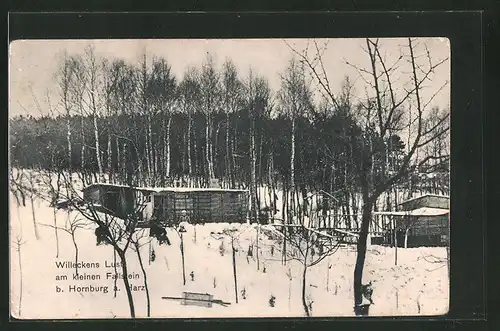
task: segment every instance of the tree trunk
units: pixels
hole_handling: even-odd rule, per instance
[[[151,115],[148,114],[147,119],[148,124],[147,129],[146,145],[147,165],[148,176],[151,178],[155,178],[152,174],[153,168],[152,164],[153,162],[152,158],[153,158],[152,144],[153,144],[152,140],[152,136]]]
[[[330,270],[331,266],[329,261],[328,259],[327,268],[326,285],[326,291],[329,292],[329,278]]]
[[[291,148],[290,169],[290,191],[292,199],[291,203],[290,201],[292,207],[293,213],[292,215],[295,215],[295,203],[294,199],[295,189],[295,117],[292,117],[292,123],[291,144]]]
[[[53,211],[53,215],[54,227],[56,242],[56,258],[60,257],[59,256],[59,243],[58,234],[57,221],[57,217],[56,208],[54,204]]]
[[[73,182],[72,175],[73,174],[72,167],[72,153],[71,136],[71,132],[70,117],[68,114],[67,125],[67,135],[68,155],[68,161],[69,177],[69,181],[72,185]]]
[[[194,174],[198,181],[197,185],[200,187],[201,187],[200,176],[201,176],[200,169],[200,161],[199,159],[197,139],[196,130],[194,130],[193,138],[193,142],[194,160]],[[200,154],[202,149],[202,148],[200,145]]]
[[[145,270],[140,252],[139,246],[137,243],[136,248],[136,250],[138,258],[139,263],[143,274],[145,290],[146,291],[147,309],[147,317],[150,317],[151,304],[150,303],[150,297],[148,285],[147,280],[147,274]]]
[[[123,279],[124,284],[127,295],[129,306],[131,317],[131,318],[135,318],[135,308],[132,294],[129,281],[128,280],[128,276],[127,263],[126,259],[125,252],[121,251],[117,252],[120,258],[122,267]]]
[[[366,255],[367,241],[368,234],[371,217],[371,213],[373,205],[372,199],[368,195],[367,188],[364,188],[363,197],[363,208],[361,230],[359,233],[359,236],[357,246],[357,256],[355,268],[354,273],[354,297],[355,311],[357,315],[361,313],[356,309],[361,305],[363,300],[362,289],[362,278]]]
[[[231,145],[231,158],[230,156],[231,161],[232,179],[231,177],[232,185],[230,185],[234,188],[236,188],[236,176],[235,171],[236,173],[237,166],[235,158],[235,150],[237,147],[237,142],[236,125],[235,127],[233,137]]]
[[[36,220],[35,211],[34,200],[33,193],[31,193],[30,198],[31,207],[32,211],[32,218],[34,226],[34,231],[36,239],[38,240],[40,239],[38,229]]]
[[[77,276],[78,274],[78,256],[79,252],[78,247],[76,242],[75,233],[73,232],[71,233],[72,239],[72,241],[75,248],[75,272]]]
[[[205,154],[207,169],[207,174],[208,178],[207,179],[207,183],[209,183],[211,178],[212,178],[211,168],[210,161],[211,163],[210,152],[210,141],[209,128],[211,123],[210,122],[210,115],[207,115],[205,133],[205,140],[206,138],[205,146],[206,144],[205,149],[206,149]]]
[[[18,254],[19,272],[19,280],[20,284],[19,293],[19,302],[18,313],[19,317],[21,317],[22,305],[23,287],[23,283],[22,278],[23,280],[22,269],[22,262],[21,249],[22,243],[18,242],[17,245]]]
[[[192,123],[192,119],[191,114],[189,114],[188,121],[187,143],[187,147],[188,165],[188,173],[189,179],[190,181],[193,174],[192,163],[191,149]]]
[[[397,224],[395,219],[393,217],[393,231],[394,241],[395,255],[394,264],[397,265],[398,261],[398,255],[397,257],[398,249],[398,243],[397,228]]]
[[[306,301],[306,288],[307,284],[306,280],[307,274],[307,258],[305,258],[304,259],[304,263],[302,277],[302,284],[301,295],[304,311],[307,317],[310,317],[310,313],[308,305]],[[307,257],[307,253],[306,252],[306,257]]]
[[[94,134],[95,142],[96,156],[99,174],[99,179],[100,181],[104,181],[104,177],[102,163],[100,152],[99,137],[98,125],[97,121],[97,117],[95,114],[93,117]]]
[[[287,261],[286,255],[287,245],[286,246],[287,230],[288,230],[286,226],[287,222],[287,207],[288,209],[287,202],[287,198],[288,194],[286,185],[283,181],[282,207],[282,214],[283,232],[284,236],[283,237],[283,244],[282,255],[283,265],[286,265]],[[282,180],[285,181],[285,179]]]
[[[107,170],[109,177],[108,181],[110,182],[108,183],[113,183],[113,176],[112,157],[112,143],[111,136],[108,132],[107,151]]]
[[[234,238],[232,238],[232,255],[233,273],[234,278],[235,294],[235,302],[238,303],[238,294],[237,277],[236,264],[235,253],[234,242]]]
[[[115,139],[115,142],[117,154],[116,158],[117,162],[117,169],[118,179],[120,182],[118,183],[121,183],[122,174],[122,170],[121,161],[122,161],[120,152],[120,148],[118,138],[117,136]],[[118,182],[116,179],[115,180],[115,182]]]
[[[250,166],[251,172],[251,191],[250,189],[252,200],[252,208],[254,216],[254,222],[258,224],[258,213],[257,200],[257,196],[256,187],[257,189],[256,180],[256,167],[255,144],[255,123],[252,115],[251,119],[250,128],[250,158],[251,162]]]
[[[166,134],[165,140],[166,138],[166,152],[164,157],[165,157],[166,168],[165,173],[167,178],[171,177],[170,176],[170,170],[171,166],[170,157],[171,148],[170,143],[170,135],[171,121],[171,117],[170,115],[167,121]]]
[[[226,150],[226,179],[230,184],[231,182],[231,177],[232,179],[231,170],[231,166],[230,145],[230,137],[229,139],[230,133],[230,121],[229,112],[227,112],[226,115],[226,140],[225,144]]]
[[[408,241],[408,237],[410,228],[407,228],[405,232],[404,247],[405,249],[409,247],[407,245]]]
[[[86,186],[86,182],[85,180],[86,174],[85,176],[86,172],[85,165],[86,167],[85,156],[85,142],[86,144],[85,137],[84,118],[85,117],[81,116],[81,136],[82,140],[81,153],[81,166],[82,178],[83,186]]]
[[[117,254],[115,249],[113,249],[113,266],[115,275],[113,283],[114,283],[114,298],[116,298],[117,292],[117,287],[118,273],[116,259]]]
[[[260,268],[259,251],[259,239],[260,225],[258,222],[257,226],[256,243],[256,252],[257,270],[261,269]]]
[[[183,285],[186,285],[185,267],[184,247],[183,236],[183,235],[181,232],[180,237],[181,241],[180,245],[181,257],[182,265],[182,269]]]
[[[263,142],[262,135],[262,129],[260,130],[259,139],[259,144],[258,155],[257,155],[259,160],[258,165],[259,163],[259,172],[258,170],[259,175],[258,182],[258,186],[256,187],[262,187],[263,176],[262,175],[262,144],[263,146],[262,140]],[[257,203],[258,209],[258,213],[260,216],[260,210],[262,205],[261,200],[261,192],[258,190],[256,190],[257,194],[257,199],[258,205]],[[264,199],[265,201],[265,196]]]

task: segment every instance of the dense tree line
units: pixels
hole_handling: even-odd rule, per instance
[[[130,183],[134,185],[159,186],[173,185],[176,180],[190,186],[209,187],[211,179],[218,179],[221,185],[228,188],[243,187],[251,189],[255,210],[263,205],[257,187],[265,185],[291,193],[291,210],[296,215],[295,205],[311,191],[331,192],[340,203],[335,205],[348,215],[360,191],[359,166],[363,162],[362,147],[369,145],[372,152],[368,173],[373,181],[379,182],[390,173],[398,171],[408,151],[401,132],[394,132],[381,137],[373,126],[363,127],[359,117],[367,106],[352,103],[353,89],[349,77],[345,77],[335,104],[325,102],[315,103],[307,80],[305,63],[292,58],[282,74],[280,91],[271,91],[267,80],[251,72],[242,78],[229,58],[218,71],[211,55],[206,57],[200,68],[189,67],[180,81],[174,76],[166,59],[142,57],[139,65],[134,66],[118,59],[112,60],[99,58],[91,46],[81,54],[72,55],[64,54],[56,77],[61,99],[57,106],[50,107],[42,117],[20,116],[10,120],[11,165],[25,168],[64,169],[80,175],[85,184],[106,178],[113,183]],[[422,185],[439,193],[446,193],[448,165],[446,159],[447,149],[444,136],[427,146],[424,155],[428,160],[420,165],[419,169],[434,174],[427,179],[408,174],[396,182],[410,192]],[[437,121],[444,112],[434,108],[433,115]],[[277,202],[271,197],[266,204]],[[324,199],[326,211],[329,199]],[[374,100],[369,106],[375,108]]]

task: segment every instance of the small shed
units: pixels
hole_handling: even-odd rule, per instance
[[[389,230],[386,234],[385,243],[390,243],[394,244],[394,228],[396,231],[396,239],[398,246],[414,247],[423,246],[445,246],[449,244],[449,197],[429,194],[413,198],[402,202],[400,211],[377,212],[374,214],[384,217],[390,217]]]
[[[98,210],[124,219],[132,211],[139,211],[140,222],[139,226],[144,226],[153,221],[163,226],[173,225],[185,220],[191,223],[206,223],[215,222],[242,223],[246,222],[249,208],[249,194],[248,190],[213,188],[201,188],[169,187],[165,188],[157,187],[152,188],[142,187],[135,187],[103,183],[89,185],[84,190],[84,200],[91,203]]]
[[[190,223],[216,223],[220,222],[237,223],[243,223],[247,221],[247,216],[249,208],[249,193],[247,190],[214,188],[162,188],[153,193],[153,209],[152,218],[161,222],[171,222],[176,223],[186,220]]]

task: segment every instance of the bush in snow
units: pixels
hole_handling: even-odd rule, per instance
[[[269,305],[270,307],[274,307],[275,306],[276,298],[274,295],[271,295],[269,301]]]

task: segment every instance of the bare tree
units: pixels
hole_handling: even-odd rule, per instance
[[[301,224],[295,225],[283,225],[289,228],[283,232],[285,235],[284,239],[289,243],[289,248],[287,252],[288,259],[297,261],[302,265],[301,286],[301,299],[304,310],[307,317],[311,317],[311,302],[307,302],[307,272],[309,268],[318,264],[326,258],[336,253],[343,239],[343,236],[335,237],[329,235],[307,227]]]
[[[146,243],[141,243],[141,240],[146,237],[145,229],[140,229],[142,230],[135,231],[132,240],[133,248],[136,252],[141,269],[143,276],[143,280],[146,294],[147,306],[147,317],[150,317],[151,313],[151,305],[150,296],[147,277],[147,273],[145,269],[140,250],[141,247],[149,243],[149,239]]]
[[[75,274],[78,275],[79,248],[76,239],[76,231],[79,229],[86,230],[84,229],[89,229],[90,225],[89,222],[82,218],[78,214],[71,218],[71,219],[64,227],[60,227],[55,225],[50,225],[41,223],[41,225],[61,230],[71,236],[72,241],[75,251]]]
[[[53,215],[54,229],[56,241],[56,258],[60,257],[59,256],[59,242],[57,222],[57,205],[59,201],[61,189],[62,181],[62,175],[60,171],[57,174],[55,186],[53,180],[53,171],[43,171],[42,169],[41,174],[43,179],[42,179],[45,185],[48,189],[49,198],[47,199],[49,203],[53,210]]]
[[[24,186],[23,181],[24,177],[24,173],[22,169],[16,170],[16,175],[14,178],[14,173],[11,167],[9,172],[10,176],[9,189],[11,195],[15,197],[19,221],[20,231],[22,234],[22,223],[21,219],[19,215],[19,206],[26,206],[26,196],[27,188]]]
[[[99,212],[92,202],[85,202],[86,208],[74,200],[69,200],[71,203],[71,207],[92,224],[97,227],[95,230],[97,244],[105,243],[111,245],[120,259],[123,277],[123,281],[127,296],[131,317],[135,319],[135,307],[132,292],[128,278],[128,266],[126,254],[129,248],[134,246],[134,234],[137,224],[142,217],[142,213],[145,205],[143,200],[138,196],[134,196],[131,189],[125,196],[125,202],[126,209],[124,218],[119,218],[112,215],[112,213],[105,213]],[[78,192],[73,188],[73,196],[78,196]],[[131,166],[129,161],[129,175],[130,177]],[[79,201],[83,201],[83,197],[79,197]]]
[[[22,264],[22,260],[21,249],[22,245],[26,243],[26,241],[23,241],[21,236],[17,236],[15,243],[16,247],[16,251],[18,252],[19,275],[19,297],[18,312],[18,316],[21,317],[22,315],[22,308],[23,288],[23,281]]]
[[[29,171],[27,172],[26,173],[26,177],[28,182],[26,188],[25,186],[26,189],[29,193],[29,199],[32,213],[32,218],[34,229],[35,237],[38,241],[40,238],[37,222],[35,208],[35,200],[38,195],[38,189],[37,184],[36,175],[33,171]]]
[[[235,295],[235,302],[238,303],[238,284],[237,277],[236,256],[236,252],[240,249],[234,245],[238,243],[238,238],[241,233],[238,233],[238,230],[234,228],[229,228],[231,229],[226,229],[222,232],[231,239],[231,248],[233,272],[234,285]]]

